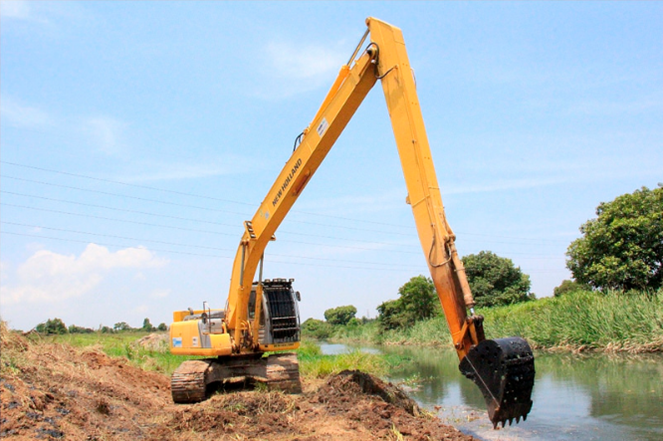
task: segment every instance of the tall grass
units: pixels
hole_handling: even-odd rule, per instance
[[[663,289],[657,292],[632,292],[628,293],[614,292],[602,293],[587,291],[581,291],[554,298],[543,298],[535,301],[500,307],[477,309],[477,313],[485,317],[484,326],[487,338],[518,336],[526,338],[534,348],[564,348],[573,350],[596,349],[611,351],[644,352],[663,352]],[[340,329],[335,332],[332,341],[348,343],[379,344],[407,344],[421,346],[436,346],[451,347],[451,340],[445,319],[441,316],[425,321],[419,322],[407,329],[380,332],[376,322],[348,331]]]
[[[331,355],[323,355],[319,347],[316,343],[309,341],[304,341],[298,351],[298,357],[300,368],[300,373],[305,377],[322,378],[342,371],[347,369],[356,370],[360,370],[378,376],[383,376],[387,374],[390,367],[389,358],[382,355],[368,353],[358,350],[354,350],[343,354]]]
[[[582,291],[556,298],[545,298],[538,301],[504,307],[485,309],[479,312],[485,316],[487,338],[511,335],[521,336],[527,339],[534,347],[543,348],[568,347],[574,349],[594,348],[618,351],[641,352],[663,351],[663,290],[655,293],[638,292],[624,293],[614,292],[602,293]]]
[[[123,357],[127,359],[133,364],[144,369],[157,371],[169,375],[185,360],[205,357],[182,356],[172,355],[166,343],[156,349],[147,349],[137,345],[136,341],[148,334],[141,332],[123,332],[115,334],[68,334],[49,336],[32,335],[32,340],[82,347],[98,348],[111,357]],[[297,351],[300,365],[300,372],[304,377],[321,378],[348,369],[357,369],[383,377],[388,372],[390,364],[398,364],[398,358],[366,353],[358,350],[336,355],[323,355],[318,344],[305,340]]]

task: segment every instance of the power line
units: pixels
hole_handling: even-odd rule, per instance
[[[75,213],[65,211],[41,208],[3,202],[0,202],[0,205],[9,206],[76,216],[136,224],[150,226],[202,233],[230,236],[236,236],[235,234],[195,229],[143,222],[85,214]],[[304,241],[290,240],[286,239],[284,242],[318,246],[322,246],[347,249],[353,249],[369,251],[375,251],[390,252],[402,254],[421,254],[419,252],[395,249],[379,248],[380,249],[342,245],[338,245],[314,243]],[[282,230],[281,233],[312,237],[325,238],[333,240],[352,240],[366,243],[374,245],[380,245],[395,246],[392,244],[378,242],[374,242],[357,239],[346,239],[329,236],[316,235]],[[540,258],[555,259],[546,255],[533,253],[508,252],[504,254],[514,255],[533,256],[543,256]],[[120,211],[128,211],[128,210],[111,207],[100,206],[103,208]],[[59,200],[45,197],[28,195],[28,196],[57,201]],[[493,241],[492,243],[513,244],[510,242],[497,242]],[[76,202],[70,202],[75,204],[90,205]],[[17,194],[3,191],[1,192],[12,194]],[[195,219],[183,219],[187,220],[196,221]],[[218,224],[220,225],[229,226],[226,224]],[[157,214],[151,214],[155,216],[160,216]]]
[[[76,230],[66,229],[36,225],[25,224],[5,221],[0,221],[0,224],[19,226],[25,227],[45,229],[55,231],[82,234],[112,238],[116,239],[131,240],[142,242],[149,242],[170,245],[204,249],[220,251],[235,251],[227,248],[221,248],[186,244],[162,241],[158,240],[146,239],[98,233]]]
[[[144,211],[119,208],[96,204],[92,204],[55,198],[51,198],[43,196],[13,192],[4,190],[0,190],[1,193],[25,197],[29,197],[56,202],[66,203],[96,208],[106,209],[115,211],[146,215],[183,221],[196,222],[236,228],[236,225],[232,224],[218,222],[208,221],[200,219],[188,218],[148,212]],[[339,237],[305,233],[301,232],[296,232],[285,230],[280,230],[280,233],[293,234],[293,235],[317,238],[322,238],[334,240],[360,242],[375,245],[384,245],[392,247],[402,246],[383,242],[370,241],[356,238],[350,239]],[[513,242],[489,241],[483,241],[482,244],[486,242],[513,245]],[[394,250],[405,253],[417,254],[419,252]]]
[[[186,244],[169,242],[156,240],[128,237],[76,230],[58,228],[39,225],[34,225],[4,221],[0,221],[0,224],[19,226],[33,228],[37,228],[70,233],[85,234],[95,236],[108,237],[117,239],[132,240],[142,242],[150,242],[169,245],[197,248],[220,251],[235,251],[231,249]],[[419,267],[417,266],[376,262],[358,261],[343,259],[344,260],[295,255],[283,255],[270,253],[270,256],[326,261],[364,264],[390,266],[401,266]]]
[[[3,175],[4,178],[40,184],[55,187],[75,190],[124,198],[142,201],[151,202],[181,207],[190,208],[249,217],[251,216],[250,214],[194,205],[177,203],[173,202],[127,195],[79,187],[34,180],[7,175]],[[413,234],[391,232],[355,227],[351,227],[338,225],[334,225],[305,221],[289,219],[289,222],[305,224],[319,226],[337,228],[375,233],[413,237]]]
[[[278,260],[270,259],[269,262],[288,264],[300,266],[327,267],[335,268],[356,269],[376,271],[398,271],[405,272],[408,270],[400,269],[404,266],[394,264],[397,268],[382,268],[336,265],[326,265]],[[12,232],[0,231],[0,234],[6,234],[18,236],[31,237],[68,242],[89,244],[91,242],[81,240],[60,238],[56,237]],[[232,257],[216,255],[193,253],[172,250],[154,249],[147,250],[166,253],[179,254],[194,256],[211,257],[227,259],[233,259]],[[111,244],[96,242],[99,245],[116,248],[136,248],[135,246],[127,245]],[[274,255],[281,257],[291,257],[301,259],[330,260],[332,259],[323,259],[300,256],[278,255]],[[393,265],[368,262],[359,262],[365,265]]]
[[[105,217],[101,216],[63,211],[23,205],[0,202],[0,205],[48,212],[83,217],[120,222],[156,227],[174,229],[185,231],[200,233],[212,234],[237,237],[239,235],[229,233],[187,228],[167,225],[142,222],[130,220]]]
[[[173,202],[141,197],[96,190],[73,186],[58,184],[42,181],[33,180],[29,179],[6,175],[1,175],[4,178],[50,186],[94,193],[107,195],[136,200],[159,203],[168,205],[205,210],[210,211],[232,214],[244,216],[247,216],[246,213],[235,212],[231,211],[212,208],[186,204],[176,203]]]
[[[94,177],[86,175],[45,168],[39,167],[7,161],[0,161],[0,163],[31,169],[104,182],[169,193],[243,205],[252,207],[255,210],[255,204],[197,194],[164,189],[156,187],[128,183],[121,181]],[[538,239],[509,236],[483,234],[477,233],[470,233],[458,231],[457,233],[467,236],[507,239],[529,242],[568,243],[568,241],[552,239]],[[374,221],[370,221],[359,219],[294,210],[290,213],[297,213],[322,217],[332,218],[349,221],[367,223],[400,228],[413,228],[410,226]],[[379,233],[400,235],[412,237],[412,234],[385,232],[350,227],[322,224],[304,221],[290,220],[288,222],[293,222],[332,227],[374,232]],[[70,187],[49,183],[44,184],[78,189],[86,191],[97,191],[74,187]],[[194,206],[189,207],[213,211],[224,211],[214,209]],[[14,179],[18,179],[30,181],[24,178],[18,178],[2,175]],[[143,199],[150,201],[168,203],[166,202],[148,199]],[[227,212],[233,214],[245,214],[234,212]],[[44,183],[39,181],[32,181],[38,183]],[[100,193],[111,194],[113,193],[100,192]],[[503,242],[497,242],[493,241],[493,243],[505,243]],[[173,206],[178,204],[171,203]]]
[[[47,197],[43,196],[12,192],[4,190],[0,190],[1,193],[25,197],[29,197],[56,202],[60,202],[96,208],[100,208],[123,212],[133,213],[185,221],[232,227],[237,227],[235,225],[198,219],[189,218],[153,213],[137,210],[125,209],[100,205]],[[340,240],[344,241],[351,240],[355,242],[361,242],[371,244],[376,244],[392,246],[399,246],[382,242],[376,242],[359,239],[348,239],[331,236],[327,236],[297,232],[292,232],[285,230],[281,230],[281,233],[294,234],[301,236],[324,238],[335,240]]]
[[[18,236],[33,237],[44,239],[55,240],[67,242],[82,243],[88,244],[91,242],[82,240],[60,238],[56,237],[46,236],[31,234],[11,232],[4,231],[0,231],[0,234],[6,234]],[[168,253],[180,254],[194,256],[212,257],[228,259],[232,259],[231,257],[218,255],[202,254],[171,250],[155,249],[149,250],[150,251],[154,251]],[[138,248],[133,245],[125,245],[102,243],[98,242],[95,244],[116,248]]]
[[[63,211],[23,205],[0,202],[0,206],[8,206],[33,210],[49,212],[74,216],[121,222],[155,227],[166,228],[199,233],[222,235],[226,236],[239,237],[239,234],[234,234],[205,230],[193,229],[181,227],[150,223],[121,219]],[[357,250],[376,251],[376,248],[370,248],[345,245],[322,244],[303,241],[291,240],[283,240],[283,242],[336,248]],[[404,254],[419,254],[418,252],[398,250],[393,250],[382,248],[378,251],[385,252],[390,252]]]
[[[60,174],[103,182],[123,185],[132,187],[164,192],[169,193],[196,197],[223,202],[234,203],[254,207],[254,204],[230,200],[208,196],[198,195],[196,194],[165,189],[137,184],[130,183],[114,180],[95,177],[79,174],[51,169],[5,161],[0,161],[1,163],[26,168]]]
[[[121,181],[101,178],[91,176],[68,172],[34,166],[7,161],[0,161],[0,163],[31,169],[66,175],[76,177],[110,183],[162,192],[194,197],[222,202],[232,203],[242,205],[249,206],[255,209],[255,204],[232,200],[219,198],[203,195],[159,188],[150,186],[129,183]],[[362,222],[402,228],[411,228],[407,226],[380,222],[347,218],[338,216],[328,215],[292,210],[293,213],[298,213],[353,221],[354,222]]]

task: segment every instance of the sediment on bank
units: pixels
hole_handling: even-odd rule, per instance
[[[75,348],[70,345],[31,340],[7,330],[3,322],[1,330],[0,389],[0,437],[19,440],[46,439],[92,440],[196,440],[220,439],[247,440],[252,439],[275,440],[289,439],[310,440],[374,440],[395,439],[418,440],[442,439],[470,441],[474,438],[443,424],[436,418],[421,409],[398,388],[371,375],[357,371],[345,371],[320,379],[306,380],[302,395],[287,395],[277,391],[257,390],[217,394],[205,402],[188,405],[172,404],[168,376],[161,373],[144,371],[123,357],[111,358],[98,347]]]

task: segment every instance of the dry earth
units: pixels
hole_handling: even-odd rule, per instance
[[[131,365],[124,359],[110,358],[97,348],[81,349],[62,344],[32,343],[22,337],[2,332],[3,367],[0,382],[0,437],[14,440],[53,439],[82,440],[323,440],[381,440],[385,439],[428,440],[470,440],[475,439],[443,424],[436,418],[421,410],[399,389],[365,373],[350,370],[323,380],[305,382],[303,395],[289,395],[272,391],[247,391],[218,394],[205,402],[191,405],[176,405],[171,402],[168,377],[159,373],[145,371]]]

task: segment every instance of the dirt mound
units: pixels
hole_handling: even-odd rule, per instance
[[[421,413],[419,408],[415,402],[405,394],[402,390],[390,383],[386,383],[378,378],[369,374],[360,371],[352,370],[345,370],[338,374],[331,377],[324,386],[320,388],[316,394],[316,398],[319,402],[332,403],[338,399],[342,402],[346,402],[341,398],[349,396],[358,396],[365,394],[377,396],[386,402],[394,405],[406,411],[411,415],[418,417]]]
[[[35,439],[100,440],[206,440],[210,439],[319,440],[437,439],[468,440],[474,439],[444,425],[417,407],[404,393],[394,386],[362,372],[348,371],[329,378],[327,382],[305,382],[303,395],[290,395],[261,389],[215,395],[206,402],[189,405],[176,405],[171,402],[168,377],[159,373],[142,371],[124,359],[110,358],[96,348],[77,349],[67,345],[44,343],[9,333],[4,329],[2,333],[2,348],[0,370],[0,438],[23,440]]]
[[[133,343],[133,346],[153,351],[164,351],[168,349],[168,335],[164,333],[153,333],[141,338]]]
[[[169,404],[169,380],[164,375],[145,371],[130,365],[125,359],[112,359],[96,348],[79,349],[66,345],[35,342],[3,332],[2,337],[2,359],[0,385],[0,436],[18,439],[56,439],[81,440],[112,439],[145,439],[149,428],[158,424],[157,415]]]

